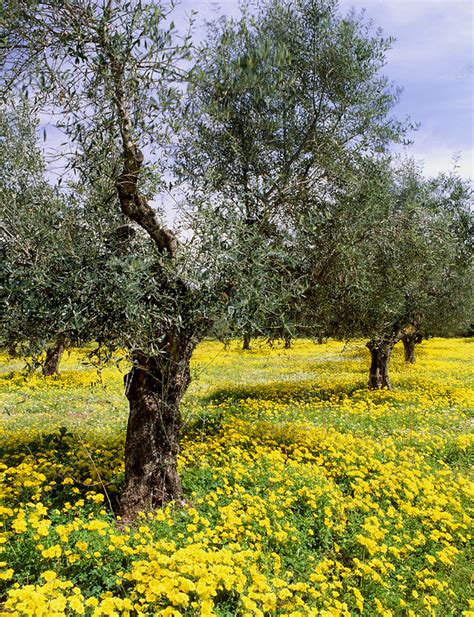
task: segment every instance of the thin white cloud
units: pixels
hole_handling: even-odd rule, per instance
[[[455,171],[460,176],[471,181],[474,180],[474,148],[463,150],[454,151],[447,146],[432,148],[426,146],[419,146],[415,145],[409,148],[399,148],[395,150],[400,155],[410,157],[422,163],[423,167],[423,174],[427,177],[432,177],[437,175],[442,172],[448,172]]]
[[[473,62],[473,34],[474,4],[470,1],[416,1],[386,0],[382,2],[371,0],[344,0],[339,4],[343,13],[353,6],[357,11],[365,7],[367,17],[372,18],[376,26],[382,27],[385,35],[395,36],[397,40],[390,56],[390,65],[409,63],[409,67],[416,68],[415,61],[428,64],[431,59],[446,65],[458,59],[464,59],[465,63]],[[431,68],[436,69],[435,62]]]

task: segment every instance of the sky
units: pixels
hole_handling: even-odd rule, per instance
[[[461,157],[457,162],[459,174],[465,177],[474,178],[474,4],[471,0],[339,0],[340,11],[344,14],[353,7],[358,11],[365,9],[366,17],[382,28],[384,36],[392,36],[396,38],[393,48],[387,55],[386,75],[403,89],[399,103],[393,112],[400,118],[405,118],[408,114],[413,121],[420,123],[420,127],[411,137],[414,143],[406,152],[424,163],[424,173],[429,176],[454,169],[453,157]],[[198,24],[221,13],[231,16],[239,15],[238,0],[222,0],[218,3],[213,0],[183,0],[179,8],[179,14],[181,18],[192,9],[198,10]]]

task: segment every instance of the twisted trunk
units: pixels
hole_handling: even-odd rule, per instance
[[[284,348],[286,349],[290,349],[291,347],[291,336],[285,336],[284,339]]]
[[[251,349],[250,345],[251,337],[249,334],[245,334],[243,338],[243,345],[242,349],[245,350],[249,350]]]
[[[150,356],[142,352],[135,352],[133,359],[134,366],[126,378],[126,394],[129,401],[129,415],[125,448],[125,487],[121,500],[121,513],[124,521],[134,520],[140,511],[148,511],[171,500],[183,503],[181,482],[177,470],[177,461],[181,420],[180,413],[180,402],[190,382],[189,362],[196,342],[193,336],[181,332],[169,331],[158,354]],[[109,40],[108,30],[103,29],[101,41],[107,56],[113,80],[114,100],[122,143],[122,170],[115,183],[122,213],[130,220],[138,224],[150,237],[162,259],[171,260],[176,257],[178,246],[176,235],[162,224],[155,210],[140,191],[139,182],[143,170],[144,156],[136,139],[130,111],[130,93],[124,88],[127,81],[123,64],[118,59]],[[178,286],[185,300],[188,291],[185,284],[178,280]],[[169,291],[176,294],[176,284]]]
[[[59,365],[60,361],[65,349],[66,345],[65,340],[61,339],[58,339],[53,347],[48,348],[46,352],[46,357],[42,369],[42,374],[45,376],[51,376],[59,372]]]
[[[188,337],[181,335],[169,336],[162,355],[151,357],[139,352],[134,355],[134,366],[125,379],[126,385],[126,394],[129,401],[129,415],[125,448],[125,488],[121,500],[121,513],[124,521],[134,520],[139,512],[151,510],[173,500],[180,504],[184,503],[181,483],[177,469],[177,461],[181,423],[180,402],[190,382],[189,362],[195,345]]]
[[[392,351],[395,344],[399,339],[395,334],[393,336],[380,339],[371,339],[366,345],[370,352],[371,356],[371,363],[369,373],[369,380],[368,385],[369,389],[380,389],[384,388],[391,389],[391,385],[389,375],[389,364]]]

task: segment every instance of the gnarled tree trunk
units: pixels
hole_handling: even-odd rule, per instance
[[[189,334],[169,331],[159,353],[153,356],[140,352],[135,352],[132,357],[134,365],[126,380],[126,394],[129,401],[129,416],[125,448],[125,487],[121,500],[121,514],[124,521],[132,521],[140,511],[148,511],[171,500],[183,503],[182,488],[177,469],[177,461],[181,420],[180,411],[180,402],[190,382],[189,362],[197,340]],[[144,162],[144,155],[135,137],[130,109],[130,93],[125,87],[129,78],[125,75],[124,66],[113,52],[104,30],[102,43],[106,51],[114,87],[114,100],[122,141],[123,168],[115,183],[122,212],[129,220],[138,224],[149,236],[163,260],[173,260],[176,256],[178,244],[175,234],[162,225],[154,209],[140,191],[139,182]],[[186,297],[188,291],[184,283],[174,280],[180,284],[182,294]]]
[[[251,337],[249,334],[244,334],[243,341],[243,345],[242,349],[245,350],[249,350],[251,349],[250,345]]]
[[[125,489],[121,499],[121,514],[124,521],[134,520],[139,512],[152,510],[174,499],[179,505],[184,503],[181,483],[177,470],[177,461],[181,423],[180,402],[190,382],[189,362],[195,345],[189,338],[181,335],[169,336],[162,355],[151,357],[137,351],[134,356],[134,366],[126,378],[126,394],[129,401],[129,415],[125,448]]]
[[[59,365],[60,361],[65,349],[66,344],[64,339],[58,339],[53,347],[48,348],[46,352],[46,357],[42,369],[42,374],[45,376],[51,376],[59,372]]]
[[[290,349],[291,347],[291,336],[285,336],[284,339],[284,348],[286,349]]]
[[[391,385],[389,375],[389,364],[392,350],[399,337],[395,336],[379,339],[371,339],[366,345],[371,354],[371,363],[369,373],[369,380],[368,385],[369,389],[380,389],[384,388],[391,389]]]
[[[405,362],[411,364],[415,363],[415,345],[420,343],[422,339],[421,335],[416,332],[412,333],[406,334],[401,339],[403,343],[404,349],[404,356]]]

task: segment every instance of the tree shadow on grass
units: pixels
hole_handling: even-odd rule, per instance
[[[93,493],[103,494],[105,506],[116,511],[124,483],[123,462],[123,436],[85,441],[79,434],[70,432],[67,428],[61,427],[53,432],[37,435],[33,438],[18,438],[18,434],[12,434],[10,439],[4,437],[0,444],[0,458],[7,467],[4,483],[7,490],[19,504],[31,501],[47,502],[50,508],[62,509],[67,503],[72,504],[81,499],[87,500]]]
[[[264,400],[286,404],[297,403],[309,403],[313,401],[337,401],[352,395],[356,392],[366,387],[365,382],[358,381],[348,384],[320,385],[316,382],[307,380],[293,382],[281,381],[250,385],[238,385],[217,389],[202,399],[203,403],[220,404],[226,402],[238,403],[249,399],[262,401]]]

